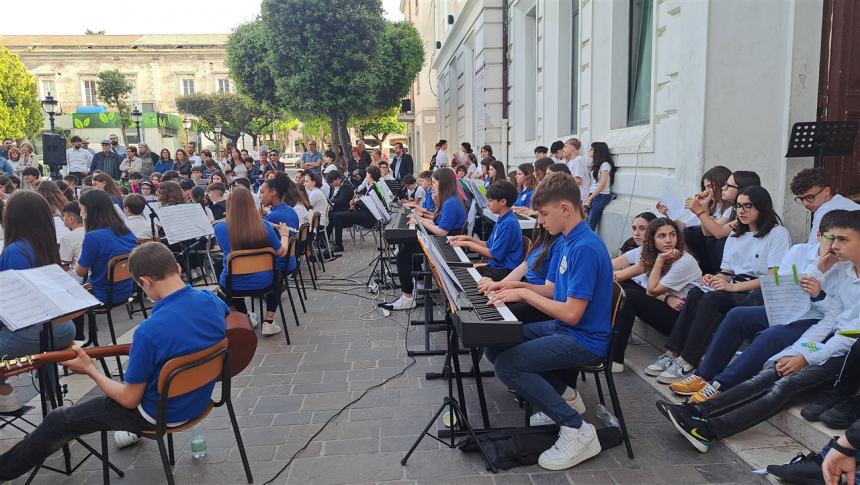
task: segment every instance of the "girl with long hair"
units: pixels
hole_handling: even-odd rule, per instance
[[[158,162],[154,164],[152,168],[154,177],[156,171],[159,173],[159,182],[160,180],[160,175],[166,172],[174,169],[175,162],[171,157],[171,152],[167,148],[163,148],[160,152],[160,157]]]
[[[500,161],[496,160],[492,160],[489,165],[487,176],[484,180],[484,184],[487,188],[494,182],[502,180],[505,180],[506,174],[505,168],[504,164]]]
[[[537,185],[537,182],[534,176],[534,166],[530,163],[523,163],[518,166],[516,170],[516,184],[518,191],[518,196],[516,201],[513,206],[516,207],[530,207],[532,194]]]
[[[615,322],[616,339],[612,368],[613,373],[623,371],[624,356],[635,318],[639,317],[642,321],[664,335],[669,334],[685,302],[687,294],[701,278],[702,273],[695,258],[685,251],[683,235],[678,223],[668,218],[656,218],[648,224],[644,235],[639,258],[631,268],[632,272],[638,274],[634,281],[638,284],[625,286],[625,297]]]
[[[622,255],[613,259],[613,269],[617,271],[634,264],[638,261],[640,254],[631,255],[631,259],[628,263],[626,256],[624,259],[620,258],[630,251],[641,247],[643,243],[648,224],[658,217],[654,214],[648,211],[635,215],[631,224],[631,237],[624,241],[619,250]]]
[[[60,189],[56,182],[47,180],[40,183],[37,189],[37,191],[48,203],[54,217],[62,217],[63,209],[69,200]]]
[[[313,210],[320,214],[320,231],[323,231],[328,225],[328,211],[329,203],[322,191],[322,179],[319,173],[308,170],[303,174],[303,184],[305,191]]]
[[[219,280],[220,287],[226,291],[228,270],[227,263],[230,252],[236,250],[271,248],[275,251],[278,257],[284,256],[289,242],[289,231],[283,223],[276,228],[267,222],[263,221],[252,193],[244,187],[234,187],[227,202],[226,220],[214,226],[215,238],[223,252]],[[231,276],[231,289],[238,291],[250,291],[273,287],[273,272],[268,270],[248,274]],[[263,321],[262,335],[273,335],[282,331],[281,327],[271,321]],[[235,298],[226,302],[228,305],[243,313],[247,313],[247,308],[243,298]]]
[[[231,168],[235,171],[236,167],[243,166],[243,159],[241,153],[239,149],[235,147],[231,147],[230,151],[230,155],[229,162]]]
[[[458,191],[459,183],[453,170],[447,167],[437,169],[432,176],[433,180],[432,195],[436,209],[432,212],[417,207],[411,218],[424,226],[428,233],[438,236],[456,235],[461,234],[467,219],[467,214],[464,202]],[[413,269],[413,255],[421,250],[416,242],[402,243],[396,257],[398,273],[402,294],[398,299],[390,304],[390,310],[407,310],[415,307],[412,273]]]
[[[616,170],[608,145],[604,142],[593,142],[588,154],[593,160],[591,172],[592,180],[588,195],[581,205],[588,210],[587,224],[595,232],[605,207],[612,199],[611,187],[613,183]]]
[[[292,180],[287,177],[289,181],[286,185],[286,193],[284,198],[284,202],[295,210],[299,218],[300,224],[302,224],[309,221],[309,211],[312,207],[307,195],[303,189],[304,187],[297,184]]]
[[[187,152],[183,149],[177,149],[175,153],[175,162],[173,170],[179,172],[179,174],[183,176],[190,177],[192,165],[189,159]]]
[[[123,194],[122,192],[112,177],[105,173],[99,173],[93,176],[93,186],[95,189],[103,191],[108,194],[114,203],[120,207],[122,207],[122,202]]]
[[[658,382],[668,384],[682,379],[698,365],[724,315],[734,307],[763,305],[758,275],[767,273],[779,264],[790,247],[790,238],[774,209],[772,200],[767,190],[759,186],[750,186],[740,192],[736,199],[737,224],[731,236],[727,238],[719,273],[703,275],[701,284],[707,291],[697,288],[691,290],[666,343],[667,352],[645,369],[646,374],[658,376]]]
[[[5,234],[5,246],[0,254],[0,271],[11,270],[21,270],[60,263],[55,227],[51,208],[43,197],[32,191],[20,191],[6,197],[5,208],[2,212],[2,224]],[[14,331],[0,324],[0,355],[11,356],[34,354],[41,350],[40,345],[41,325],[35,325]],[[53,335],[52,348],[63,348],[71,344],[75,334],[75,327],[71,321],[52,325]],[[21,408],[22,404],[18,395],[10,385],[0,378],[0,412],[12,412]]]

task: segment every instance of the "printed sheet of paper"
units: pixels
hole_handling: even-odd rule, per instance
[[[811,305],[809,295],[795,282],[792,274],[778,276],[779,285],[773,275],[768,274],[759,276],[767,316],[770,326],[788,324],[798,319],[809,310]]]
[[[18,330],[47,321],[57,315],[57,309],[50,299],[43,297],[43,295],[15,270],[0,271],[0,292],[3,296],[3,303],[0,307],[0,319],[6,327],[12,330]]]
[[[676,220],[682,217],[686,212],[684,205],[674,194],[669,187],[666,187],[659,198],[659,202],[666,206],[668,210],[667,214],[670,219]]]
[[[53,318],[101,305],[100,301],[70,275],[62,270],[58,265],[49,265],[18,272],[35,287],[40,289],[43,294],[50,296],[50,299],[57,308],[56,314],[50,317]]]
[[[159,225],[164,229],[167,241],[172,244],[195,239],[212,235],[214,234],[214,229],[202,207],[198,204],[192,203],[161,207],[158,212]]]

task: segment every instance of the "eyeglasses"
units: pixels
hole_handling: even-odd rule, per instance
[[[742,208],[744,211],[748,211],[754,208],[756,206],[752,203],[736,203],[735,202],[734,207],[736,211],[740,211]]]
[[[734,185],[727,182],[727,183],[724,184],[723,188],[730,188],[739,189],[739,186]]]
[[[802,202],[812,203],[814,202],[816,197],[828,187],[824,187],[814,194],[812,194],[804,196],[798,196],[793,199],[798,203],[804,203]]]

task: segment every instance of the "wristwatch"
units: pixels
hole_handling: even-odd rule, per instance
[[[855,457],[857,453],[857,449],[850,449],[843,446],[838,443],[838,437],[834,436],[829,444],[831,448],[846,456],[851,457]]]

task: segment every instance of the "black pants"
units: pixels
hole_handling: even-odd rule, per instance
[[[504,268],[500,269],[493,268],[488,265],[487,266],[483,266],[477,269],[478,273],[482,276],[488,277],[494,281],[500,281],[506,277],[513,270]]]
[[[836,387],[839,392],[845,395],[853,395],[860,391],[860,338],[852,346],[846,357],[845,363],[843,367],[836,383]]]
[[[684,240],[687,247],[698,261],[704,274],[715,274],[721,270],[720,266],[722,259],[726,238],[718,239],[712,236],[704,236],[701,226],[692,226],[684,229]]]
[[[358,207],[355,211],[344,211],[336,212],[331,214],[329,224],[333,226],[334,238],[334,244],[337,246],[342,246],[342,235],[343,229],[355,225],[359,225],[365,228],[371,228],[376,224],[376,220],[372,214],[366,209],[362,207]]]
[[[679,315],[666,343],[666,347],[670,350],[679,353],[687,363],[697,367],[709,345],[714,333],[727,312],[734,307],[763,305],[761,292],[757,290],[749,293],[736,293],[721,291],[712,291],[705,293],[698,288],[693,288],[689,292],[684,306]]]
[[[419,253],[424,254],[417,242],[406,242],[400,244],[398,252],[396,256],[396,265],[401,289],[403,293],[412,294],[414,289],[412,271],[416,271],[420,270],[420,264],[413,265],[413,255]]]
[[[645,323],[664,335],[668,335],[672,330],[680,312],[675,310],[667,304],[657,299],[647,295],[645,289],[638,284],[625,286],[625,297],[616,317],[615,325],[614,348],[612,358],[614,362],[623,364],[625,351],[628,344],[634,323],[637,316]]]
[[[701,417],[706,418],[708,425],[716,438],[721,439],[734,435],[768,419],[792,404],[806,397],[809,393],[818,389],[831,387],[845,360],[844,356],[829,359],[820,365],[809,365],[798,372],[781,378],[771,362],[757,375],[728,390],[696,407]]]
[[[515,303],[507,303],[506,305],[517,318],[522,324],[542,322],[552,320],[554,318],[538,310],[534,307],[526,303],[520,302]]]
[[[127,409],[104,395],[80,402],[72,406],[64,406],[51,411],[37,428],[0,457],[0,480],[12,480],[34,468],[72,439],[95,432],[121,430],[137,433],[147,430],[151,430],[155,427],[143,418],[137,409]]]

